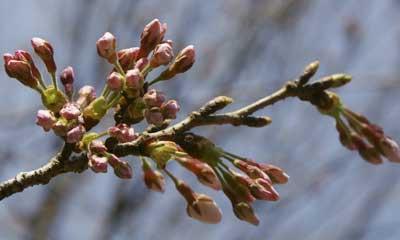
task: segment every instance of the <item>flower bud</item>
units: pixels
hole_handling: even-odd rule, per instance
[[[60,79],[64,87],[65,91],[66,94],[70,97],[72,96],[73,92],[73,88],[74,76],[75,78],[73,68],[70,66],[69,66],[63,70],[60,75]]]
[[[31,43],[32,46],[36,54],[41,58],[45,65],[49,73],[55,73],[56,71],[56,65],[53,57],[54,53],[53,49],[50,43],[47,41],[43,39],[39,38],[32,38]]]
[[[34,63],[32,58],[29,52],[21,50],[17,50],[15,53],[15,60],[19,60],[26,61],[30,65],[33,76],[37,79],[41,79],[41,75],[39,71]]]
[[[155,19],[146,25],[142,33],[141,34],[139,58],[146,57],[147,57],[150,52],[156,47],[156,45],[160,43],[165,33],[166,29],[166,24],[164,29],[158,19]]]
[[[108,129],[108,133],[111,134],[109,135],[115,138],[121,143],[129,142],[134,140],[137,138],[137,134],[135,134],[134,128],[127,126],[129,125],[122,123],[120,123],[115,126]]]
[[[153,142],[147,145],[146,147],[146,151],[151,158],[159,165],[157,166],[164,166],[166,162],[167,162],[173,157],[175,153],[179,152],[179,150],[178,146],[175,142],[169,141],[156,141],[158,142]]]
[[[150,66],[153,68],[155,68],[161,65],[168,65],[172,60],[174,56],[173,52],[172,47],[169,43],[160,43],[162,44],[158,44],[155,49],[153,55],[150,60]]]
[[[279,184],[283,184],[288,182],[289,178],[290,178],[288,174],[287,174],[280,168],[271,164],[268,164],[258,163],[258,167],[265,173],[267,174],[272,181],[272,183]]]
[[[127,161],[123,161],[113,154],[110,154],[108,157],[108,161],[113,168],[116,176],[122,179],[128,179],[132,178],[132,169],[130,165]]]
[[[215,224],[220,222],[222,217],[222,214],[220,209],[214,201],[213,199],[208,196],[203,194],[200,194],[196,196],[195,201],[187,205],[187,214],[191,217],[202,222],[211,224]]]
[[[262,185],[257,182],[258,181],[253,181],[253,182],[249,187],[252,194],[255,198],[262,200],[271,201],[275,201],[279,200],[279,194],[278,196],[277,192],[272,192],[267,189]],[[260,179],[255,179],[258,180]]]
[[[149,61],[148,60],[148,59],[144,57],[145,58],[140,58],[136,63],[134,68],[136,68],[140,70],[141,71],[147,66]]]
[[[388,137],[385,137],[380,141],[379,146],[384,156],[390,161],[400,163],[400,150],[398,144],[392,139]]]
[[[88,105],[94,100],[96,99],[96,94],[95,90],[92,86],[86,85],[81,88],[78,93],[78,98],[76,102],[80,105],[82,109],[86,107]]]
[[[146,107],[146,106],[142,98],[137,98],[130,104],[129,104],[127,112],[130,120],[133,123],[137,123],[143,120],[144,116],[144,114],[143,112]]]
[[[153,124],[157,126],[161,125],[164,121],[164,119],[162,113],[161,113],[159,108],[154,107],[154,108],[149,109],[145,109],[144,112],[144,117],[145,117],[148,124]]]
[[[138,47],[134,47],[134,48],[123,49],[117,52],[118,59],[120,64],[124,71],[127,71],[133,68],[135,65],[136,60],[139,53],[139,49]]]
[[[166,119],[176,119],[176,115],[178,111],[179,113],[180,108],[179,104],[174,100],[170,100],[161,105],[161,111]]]
[[[152,107],[160,107],[165,100],[165,96],[163,92],[155,90],[156,89],[152,89],[150,90],[144,94],[143,99],[147,106],[151,108]]]
[[[176,75],[177,74],[185,72],[191,68],[195,61],[195,51],[193,45],[189,45],[181,51],[175,59],[171,66],[166,70],[160,74],[159,79],[166,80],[170,79]]]
[[[108,160],[107,157],[94,154],[89,154],[88,157],[89,162],[88,163],[89,166],[94,172],[99,173],[99,172],[106,173],[107,171],[108,163],[107,165]]]
[[[75,127],[68,131],[66,141],[68,143],[73,143],[77,142],[81,140],[86,131],[84,127],[85,126],[79,125]]]
[[[63,118],[58,118],[57,122],[53,125],[53,130],[56,135],[61,137],[65,137],[67,134],[69,130],[69,125],[67,120]]]
[[[69,120],[77,119],[80,115],[81,114],[80,109],[80,108],[79,104],[75,103],[73,103],[67,102],[60,111],[60,115],[66,119]]]
[[[96,43],[98,55],[101,57],[105,58],[109,63],[113,64],[117,61],[116,44],[116,39],[114,35],[108,32],[106,32],[102,37],[98,39]]]
[[[30,65],[28,62],[19,60],[10,60],[9,56],[7,55],[5,56],[3,56],[3,57],[5,61],[5,69],[10,78],[14,78],[18,80],[23,84],[31,88],[36,88],[38,84],[37,80],[34,77],[32,73]]]
[[[107,80],[107,84],[110,89],[114,91],[118,91],[122,89],[124,79],[122,75],[120,73],[116,72],[112,72],[108,77]]]
[[[43,93],[41,97],[42,98],[42,102],[45,107],[55,113],[58,113],[63,107],[66,103],[67,102],[66,98],[62,92],[58,89],[54,88],[54,86],[50,85]]]
[[[126,85],[127,87],[132,89],[139,90],[143,87],[143,76],[139,70],[140,69],[135,68],[133,69],[128,71],[126,75]]]
[[[154,191],[159,192],[164,192],[165,190],[165,184],[166,186],[165,180],[163,176],[159,171],[155,170],[153,170],[147,162],[144,162],[143,166],[142,164],[143,174],[143,178],[145,183],[147,187],[148,188]]]
[[[105,98],[102,96],[100,96],[93,101],[84,109],[83,114],[85,121],[90,119],[93,120],[98,121],[105,115],[107,111],[107,107],[106,106],[107,104]]]
[[[47,132],[53,127],[56,121],[56,119],[51,111],[47,110],[39,110],[37,113],[37,115],[36,124],[40,126]]]
[[[254,225],[258,225],[259,224],[259,220],[255,213],[254,212],[253,208],[248,203],[244,202],[239,202],[241,203],[234,204],[233,209],[236,216],[237,217],[241,220],[242,220]]]
[[[99,153],[106,152],[108,150],[106,146],[104,145],[103,141],[96,139],[90,142],[90,151],[95,153]]]

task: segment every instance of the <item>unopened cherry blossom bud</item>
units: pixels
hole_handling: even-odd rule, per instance
[[[275,201],[279,200],[279,195],[276,194],[276,192],[272,192],[270,191],[260,184],[258,182],[254,181],[249,187],[252,194],[255,198],[262,200],[271,201]]]
[[[163,115],[160,110],[161,109],[154,107],[156,108],[146,109],[144,111],[144,117],[145,117],[148,124],[153,124],[157,126],[161,125],[164,121],[164,119]]]
[[[176,115],[178,111],[179,113],[180,107],[176,100],[170,100],[161,105],[161,111],[166,119],[176,119]]]
[[[139,69],[135,68],[131,70],[129,70],[126,74],[126,86],[129,88],[136,90],[140,90],[143,86],[143,76],[140,71]]]
[[[376,150],[374,146],[364,141],[360,136],[355,133],[351,134],[352,141],[355,145],[361,157],[368,162],[372,164],[380,164],[383,162],[378,151]]]
[[[108,157],[108,161],[111,166],[113,167],[115,175],[120,178],[124,179],[128,179],[132,178],[132,169],[130,165],[127,161],[123,161],[113,154],[110,154]]]
[[[67,120],[63,118],[59,118],[55,124],[53,126],[53,130],[56,135],[61,137],[65,137],[67,135],[69,128],[68,124],[69,125]]]
[[[379,146],[384,156],[390,161],[400,163],[400,150],[398,144],[392,139],[388,137],[384,137],[379,143]]]
[[[194,202],[188,203],[186,210],[188,215],[193,218],[202,222],[211,224],[215,224],[220,222],[222,217],[222,214],[220,209],[214,201],[213,199],[208,196],[203,194],[198,194],[200,195],[197,195]]]
[[[109,63],[113,64],[115,63],[117,59],[116,46],[116,39],[114,35],[109,32],[106,32],[102,37],[98,39],[96,43],[98,55],[101,57],[105,58]]]
[[[164,177],[161,172],[152,169],[150,165],[145,161],[144,161],[142,166],[143,172],[143,178],[146,185],[148,189],[158,192],[163,192],[165,191],[165,187],[166,185]]]
[[[152,89],[150,90],[144,94],[143,99],[147,106],[150,107],[160,107],[165,100],[165,95],[163,92],[155,90],[156,89]]]
[[[86,133],[84,126],[80,125],[77,126],[68,131],[66,141],[68,143],[74,143],[80,141],[85,133]]]
[[[77,119],[79,117],[81,113],[79,104],[75,103],[73,103],[67,102],[60,111],[60,115],[66,119],[69,120]]]
[[[108,128],[108,134],[109,132],[110,136],[114,137],[121,143],[129,142],[134,140],[138,137],[137,134],[135,134],[134,128],[130,127],[127,124],[121,123],[116,126]]]
[[[177,74],[185,72],[190,69],[193,65],[195,61],[195,51],[193,45],[189,45],[181,51],[175,59],[171,66],[166,70],[160,74],[159,79],[163,80],[167,80],[172,78]]]
[[[107,84],[110,89],[114,91],[118,91],[122,89],[124,79],[122,75],[120,73],[116,72],[112,72],[108,77],[107,80]]]
[[[147,66],[149,61],[148,60],[147,58],[140,58],[136,63],[134,68],[136,68],[140,70],[141,71]]]
[[[141,32],[140,49],[139,58],[146,57],[147,57],[150,52],[161,42],[162,38],[165,34],[166,28],[166,24],[165,27],[165,31],[158,19],[155,19],[146,25],[142,33]]]
[[[5,61],[5,67],[6,71],[9,76],[9,77],[17,79],[19,81],[23,84],[31,88],[36,88],[38,84],[37,80],[34,77],[29,63],[25,61],[17,60],[10,60],[8,54],[7,56],[3,56],[3,57]]]
[[[70,66],[69,66],[63,70],[60,75],[60,79],[64,87],[65,91],[66,94],[70,97],[71,97],[73,93],[73,89],[74,77],[75,79],[73,68]]]
[[[36,124],[42,127],[46,132],[53,128],[54,125],[56,121],[56,119],[51,111],[47,110],[39,110],[37,113]]]
[[[41,96],[43,105],[48,109],[55,113],[58,113],[63,107],[66,103],[67,101],[65,96],[62,91],[56,88],[52,85],[45,90]]]
[[[162,65],[168,65],[172,60],[174,56],[173,52],[172,47],[169,43],[160,43],[162,44],[158,44],[155,49],[153,55],[150,60],[150,66],[153,68],[155,68]]]
[[[37,38],[32,38],[31,43],[32,46],[36,54],[41,58],[45,65],[49,73],[55,73],[56,71],[56,65],[54,59],[54,53],[53,48],[49,42],[43,39],[39,38],[35,37]]]
[[[250,204],[249,204],[245,202],[241,202],[234,205],[233,208],[235,214],[239,219],[247,222],[254,225],[258,225],[259,224],[259,220]]]
[[[100,139],[96,139],[92,141],[91,140],[90,147],[90,151],[95,152],[93,153],[97,153],[106,152],[107,151],[107,147],[104,145],[103,141],[99,140]]]
[[[108,163],[107,165],[108,159],[108,158],[104,156],[100,156],[95,154],[89,154],[88,157],[89,162],[88,163],[89,167],[95,172],[98,173],[103,172],[101,173],[106,173],[107,171]]]
[[[95,90],[92,86],[86,85],[81,88],[78,93],[78,98],[76,102],[80,105],[82,109],[86,107],[88,105],[94,100],[96,99],[96,94]]]
[[[15,60],[20,60],[28,62],[30,65],[33,76],[37,79],[41,79],[41,75],[34,62],[29,52],[22,50],[17,50],[15,53]]]
[[[160,39],[163,40],[167,30],[167,23],[163,23],[161,24]],[[165,42],[167,42],[172,40],[168,40]]]
[[[118,59],[120,64],[124,71],[127,71],[133,68],[135,65],[136,60],[139,52],[139,48],[138,47],[135,47],[131,48],[123,49],[117,52]]]

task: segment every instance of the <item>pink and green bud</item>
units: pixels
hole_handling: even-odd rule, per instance
[[[107,172],[108,162],[108,158],[104,156],[100,156],[95,154],[88,154],[88,160],[89,160],[88,164],[91,169],[95,172],[98,173],[105,173]]]
[[[87,120],[92,121],[97,123],[101,119],[103,118],[107,111],[107,104],[106,99],[102,96],[100,96],[93,101],[85,108],[83,112],[83,116],[86,124]]]
[[[37,113],[36,124],[40,126],[47,132],[51,129],[52,129],[55,123],[56,123],[56,119],[52,112],[48,110],[39,110]]]
[[[158,44],[162,41],[162,38],[165,34],[166,28],[166,24],[164,28],[158,19],[155,19],[146,25],[142,33],[141,34],[139,58],[146,57],[149,55],[149,54],[156,46]]]
[[[79,104],[75,103],[73,103],[67,102],[60,111],[60,115],[66,119],[69,120],[77,119],[81,114],[80,108]]]
[[[144,57],[145,58],[140,58],[136,63],[134,68],[136,68],[140,70],[141,71],[147,66],[149,62],[148,59]]]
[[[126,75],[126,86],[129,88],[136,90],[140,90],[143,86],[143,76],[140,71],[139,69],[135,68],[133,69],[128,71]]]
[[[398,144],[392,139],[388,137],[384,137],[379,143],[379,147],[381,150],[384,156],[390,161],[400,163],[400,150]]]
[[[67,96],[71,97],[73,93],[73,89],[74,77],[75,79],[73,68],[70,66],[69,66],[63,70],[60,75],[60,79],[64,87],[65,92],[67,95]]]
[[[171,66],[160,75],[159,78],[163,80],[167,80],[172,78],[176,75],[180,73],[186,72],[188,70],[192,67],[195,61],[195,51],[193,45],[190,45],[183,49],[178,55],[175,59]]]
[[[248,160],[247,163],[257,167],[267,174],[268,176],[272,181],[272,183],[279,184],[283,184],[288,182],[289,178],[290,178],[288,174],[286,173],[280,168],[271,164],[269,164],[259,163],[253,160]]]
[[[108,150],[106,146],[104,145],[103,141],[99,140],[100,139],[96,139],[90,142],[90,151],[96,153],[102,153],[107,151]]]
[[[179,149],[178,145],[174,142],[170,141],[157,141],[151,143],[146,146],[146,151],[151,158],[159,165],[157,166],[165,166],[166,162],[168,162],[171,158],[175,156],[176,153],[180,152]]]
[[[25,61],[17,60],[10,60],[8,54],[7,56],[3,56],[5,61],[5,69],[10,78],[14,78],[18,80],[23,84],[31,88],[36,88],[38,84],[37,80],[34,77],[29,63]]]
[[[124,78],[120,73],[116,72],[112,72],[108,77],[107,80],[107,84],[110,89],[114,91],[120,91],[122,89],[124,82]]]
[[[110,154],[108,157],[108,161],[111,166],[113,167],[115,175],[120,178],[123,179],[128,179],[132,178],[132,169],[130,165],[127,161],[123,161],[113,154]]]
[[[112,64],[116,63],[117,59],[116,46],[116,39],[114,35],[108,32],[106,32],[102,37],[98,39],[96,43],[98,55],[101,57],[105,58],[108,62]]]
[[[30,65],[33,76],[37,79],[41,79],[41,75],[39,71],[35,65],[33,60],[29,52],[22,50],[17,50],[15,53],[15,60],[20,60],[28,62]]]
[[[81,125],[78,125],[67,132],[66,141],[68,143],[74,143],[80,141],[83,137],[86,132],[85,127]]]
[[[164,117],[159,108],[155,107],[150,109],[145,109],[144,112],[144,116],[148,124],[153,124],[157,126],[161,125],[164,121]]]
[[[170,100],[161,105],[161,111],[163,114],[164,118],[169,119],[176,119],[176,114],[179,112],[180,108],[180,107],[176,100]]]
[[[67,120],[63,118],[59,118],[55,124],[53,126],[53,130],[56,135],[61,137],[65,137],[67,134],[69,130],[69,125]]]
[[[165,95],[163,92],[155,90],[156,89],[152,89],[150,90],[144,94],[143,99],[146,104],[149,108],[154,107],[160,107],[165,100]]]
[[[131,69],[135,66],[135,63],[139,53],[139,48],[137,47],[133,47],[135,48],[131,48],[123,49],[117,52],[118,59],[120,64],[124,71],[127,71]]]
[[[86,85],[81,88],[78,93],[78,98],[76,102],[80,105],[82,109],[86,107],[88,105],[94,100],[96,99],[96,94],[95,90],[92,86]]]
[[[135,134],[134,128],[130,127],[127,124],[121,123],[113,127],[110,127],[108,130],[109,135],[115,138],[121,143],[129,142],[134,140],[138,137],[137,134]]]
[[[254,225],[258,225],[259,224],[259,220],[255,213],[254,212],[253,208],[248,203],[244,202],[240,202],[236,204],[234,204],[233,209],[235,214],[240,220],[245,221],[249,223]]]
[[[220,222],[222,217],[222,214],[220,209],[214,201],[213,199],[206,195],[202,194],[198,194],[193,202],[192,201],[189,205],[189,202],[186,209],[188,216],[205,223],[211,224],[215,224]]]
[[[165,191],[165,187],[166,185],[165,180],[161,172],[152,169],[147,162],[142,165],[143,173],[143,178],[146,185],[148,189],[158,192],[163,192]]]
[[[162,65],[168,65],[172,60],[174,56],[172,48],[172,45],[168,43],[160,43],[162,44],[158,44],[155,49],[153,55],[150,60],[150,65],[152,68],[156,68]]]
[[[54,86],[50,85],[43,93],[41,96],[43,105],[48,109],[55,113],[58,113],[63,107],[67,102],[66,98],[62,91],[58,89],[54,88]]]
[[[55,73],[56,71],[56,65],[54,59],[54,53],[53,48],[49,42],[43,39],[39,38],[32,38],[31,43],[32,46],[36,54],[41,58],[45,65],[49,73]]]

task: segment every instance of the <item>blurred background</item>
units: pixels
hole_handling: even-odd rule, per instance
[[[306,64],[316,59],[320,60],[321,66],[317,77],[338,72],[344,72],[353,75],[353,82],[338,91],[344,102],[351,108],[366,115],[371,121],[379,123],[395,140],[400,141],[398,100],[400,95],[400,1],[350,0],[254,0],[198,1],[176,0],[113,0],[58,1],[48,0],[3,0],[0,4],[0,53],[23,49],[31,51],[30,38],[37,36],[49,40],[53,45],[59,71],[71,64],[74,68],[78,87],[93,83],[99,92],[111,67],[96,55],[95,41],[108,30],[117,37],[119,48],[138,46],[140,34],[146,24],[155,17],[169,24],[166,38],[175,41],[175,52],[192,43],[196,49],[196,63],[190,71],[169,82],[157,84],[157,88],[180,102],[182,107],[178,120],[213,97],[219,95],[228,95],[236,100],[229,109],[238,108],[272,92],[286,81],[297,76]],[[262,202],[254,205],[262,223],[257,228],[235,218],[229,201],[220,193],[213,192],[199,185],[191,175],[172,163],[172,171],[185,180],[198,191],[213,196],[225,215],[219,225],[205,225],[186,216],[184,199],[176,192],[172,183],[168,180],[166,193],[160,194],[147,190],[141,178],[140,164],[135,157],[127,158],[134,167],[134,178],[128,181],[120,180],[112,174],[94,174],[91,170],[80,174],[66,174],[53,179],[47,186],[35,186],[0,202],[0,239],[141,239],[186,239],[273,240],[300,239],[400,239],[400,166],[387,162],[378,167],[368,164],[355,153],[344,149],[339,143],[332,119],[321,115],[309,104],[293,99],[288,99],[259,112],[272,117],[274,124],[262,129],[229,126],[197,128],[196,132],[209,137],[228,151],[280,166],[291,176],[289,183],[278,187],[282,199],[274,203]],[[36,111],[42,107],[38,95],[7,76],[2,69],[0,73],[0,110],[0,180],[4,181],[20,172],[34,169],[46,163],[62,144],[52,133],[45,133],[35,123]],[[108,118],[99,129],[103,129],[113,122]]]

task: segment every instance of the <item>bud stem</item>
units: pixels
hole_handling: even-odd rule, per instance
[[[47,87],[44,82],[41,76],[37,78],[37,80],[43,89],[46,89]]]
[[[49,73],[51,74],[51,76],[55,91],[56,90],[58,90],[56,78],[56,73],[54,72]]]
[[[147,64],[143,69],[141,72],[144,77],[152,70],[152,66],[151,68],[150,64]]]
[[[164,168],[165,169],[161,169],[169,176],[176,186],[178,186],[179,182],[179,181],[168,169]]]
[[[119,62],[119,60],[117,60],[114,65],[117,71],[124,77],[126,76],[126,75],[122,67]]]
[[[107,105],[107,109],[111,108],[112,107],[119,102],[119,101],[122,96],[123,95],[119,93],[121,92],[116,92],[118,93],[113,94],[110,99],[109,103]]]
[[[150,86],[158,82],[163,80],[160,76],[158,77],[153,80],[149,82],[148,86]]]
[[[109,89],[108,84],[105,84],[105,87],[104,87],[101,95],[105,97],[107,97],[110,92],[110,87]]]

